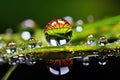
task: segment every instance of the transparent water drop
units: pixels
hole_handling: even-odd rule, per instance
[[[7,43],[7,47],[6,50],[8,54],[14,54],[12,53],[16,52],[16,50],[17,46],[15,42],[12,41]]]
[[[94,17],[91,15],[90,14],[87,18],[88,22],[91,23],[94,21]]]
[[[66,21],[66,20],[58,18],[58,19],[51,20],[46,26],[44,30],[46,39],[49,43],[51,46],[59,46],[68,44],[70,42],[72,35],[72,27],[69,23],[69,22]]]
[[[34,20],[30,19],[25,19],[27,20],[22,21],[20,25],[20,33],[21,37],[23,40],[27,40],[31,38],[35,32],[35,27],[36,29],[37,25]]]
[[[25,64],[29,66],[32,66],[36,64],[37,60],[33,55],[34,54],[30,53],[26,55],[26,59]]]
[[[63,75],[67,74],[70,70],[70,68],[72,65],[73,64],[73,60],[71,59],[57,59],[55,60],[51,60],[47,61],[47,65],[48,69],[52,74],[57,75]]]
[[[108,42],[106,37],[105,36],[101,36],[98,38],[98,42],[99,46],[105,46]]]
[[[73,22],[73,18],[70,16],[66,16],[62,19],[64,19],[70,23],[72,26]]]
[[[3,37],[0,36],[0,49],[4,47],[5,47],[5,40],[4,42]]]
[[[36,47],[41,47],[42,45],[42,41],[41,40],[37,40]]]
[[[83,23],[83,20],[80,19],[76,21],[76,25],[83,25],[84,21]]]
[[[87,44],[91,45],[94,44],[95,44],[95,39],[93,35],[91,33],[89,36],[88,34],[87,40]]]
[[[100,56],[98,60],[98,64],[102,65],[106,65],[108,61],[108,58],[105,56]]]
[[[88,56],[87,56],[83,58],[83,62],[81,63],[85,66],[89,66],[90,64],[90,60]]]
[[[79,32],[83,31],[83,27],[81,26],[76,26],[76,31]]]
[[[18,46],[18,50],[21,51],[25,50],[25,45],[26,44],[22,43]]]
[[[28,41],[28,44],[29,48],[32,48],[36,47],[36,40],[34,38],[30,38]]]
[[[7,28],[6,30],[6,34],[7,36],[11,36],[13,32],[13,29],[11,28]]]

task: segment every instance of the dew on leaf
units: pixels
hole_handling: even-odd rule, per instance
[[[73,18],[70,16],[66,16],[62,19],[64,19],[70,23],[72,26],[73,22]]]
[[[42,46],[42,42],[39,38],[39,40],[37,40],[36,45],[36,47],[41,47]]]
[[[95,39],[93,35],[91,34],[87,36],[87,44],[92,45],[96,44],[95,43]]]
[[[72,25],[71,27],[70,23],[63,19],[59,18],[52,20],[51,20],[46,26],[44,30],[45,35],[46,39],[51,46],[59,46],[68,44],[70,42],[72,35]]]
[[[14,54],[12,53],[16,52],[16,50],[17,46],[15,42],[12,41],[7,43],[7,47],[6,50],[8,54]]]
[[[20,33],[21,37],[23,40],[27,40],[31,38],[35,32],[35,27],[36,29],[37,25],[35,21],[31,19],[27,19],[23,21],[22,21],[20,25]]]
[[[11,65],[15,65],[19,63],[18,56],[15,56],[8,59],[8,64]]]
[[[104,36],[100,36],[98,39],[98,45],[101,46],[105,46],[108,42],[106,37]]]
[[[31,37],[28,41],[28,44],[29,48],[33,48],[36,47],[36,39],[32,38]]]

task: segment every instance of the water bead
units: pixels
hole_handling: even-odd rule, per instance
[[[42,41],[41,40],[37,40],[36,45],[36,47],[41,47],[42,45]]]
[[[37,25],[34,20],[30,19],[25,19],[27,20],[22,21],[20,25],[20,31],[21,37],[23,40],[27,40],[30,39],[35,32],[35,30],[33,29],[35,29]]]
[[[105,36],[101,36],[98,38],[98,42],[99,46],[105,46],[108,42],[106,37]]]
[[[53,20],[52,20],[48,23],[44,29],[46,39],[49,43],[51,46],[58,46],[65,45],[70,42],[72,35],[72,27],[69,22],[64,19],[60,18],[58,18]]]
[[[15,42],[11,41],[12,42],[8,42],[7,45],[7,49],[6,50],[8,54],[14,54],[12,53],[16,52],[16,50],[17,46]]]
[[[28,41],[28,45],[31,49],[32,48],[36,47],[36,40],[34,38],[30,38]]]
[[[87,44],[92,45],[94,42],[95,44],[95,39],[93,35],[91,33],[89,36],[88,34],[87,40]]]
[[[62,19],[64,19],[70,23],[72,26],[73,22],[73,18],[70,16],[66,16]]]
[[[70,70],[71,65],[72,67],[73,61],[72,59],[57,59],[55,60],[49,60],[46,62],[49,70],[52,74],[57,75],[63,75],[67,74]]]

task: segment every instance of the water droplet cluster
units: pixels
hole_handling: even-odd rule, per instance
[[[45,62],[48,69],[52,74],[57,75],[63,75],[67,74],[70,70],[72,65],[73,65],[73,61],[74,59],[78,61],[78,62],[82,62],[83,66],[89,66],[90,64],[91,57],[97,57],[98,59],[98,61],[97,61],[99,65],[106,65],[108,61],[108,57],[115,55],[112,53],[116,52],[118,54],[120,53],[120,49],[119,47],[115,49],[105,50],[104,49],[108,44],[109,46],[108,38],[105,36],[100,36],[96,38],[95,37],[93,34],[88,34],[90,35],[86,36],[86,41],[84,45],[88,47],[91,46],[96,46],[102,49],[103,50],[99,50],[95,51],[96,50],[85,52],[87,51],[73,51],[72,48],[69,47],[70,42],[72,38],[73,28],[77,33],[81,33],[84,29],[83,24],[84,24],[83,20],[80,19],[75,22],[74,22],[73,18],[69,16],[65,16],[64,18],[57,18],[52,20],[47,23],[44,29],[44,36],[46,40],[49,44],[49,46],[55,47],[58,46],[58,47],[62,46],[66,46],[66,50],[73,56],[77,54],[77,56],[76,57],[61,59],[47,59]],[[36,48],[41,48],[42,46],[42,41],[40,40],[35,40],[37,39],[33,38],[33,35],[35,32],[36,23],[31,19],[26,19],[28,20],[24,20],[20,25],[21,27],[20,34],[22,39],[28,42],[26,43],[17,44],[16,42],[12,41],[8,42],[5,46],[5,43],[0,35],[0,48],[5,47],[5,53],[0,52],[0,64],[3,63],[8,62],[9,65],[24,64],[31,66],[35,64],[38,60],[41,60],[41,58],[37,59],[32,52],[26,54],[20,53],[26,51],[27,49],[31,51]],[[6,34],[11,36],[12,32],[12,30],[11,29],[7,29],[6,32]],[[93,17],[89,16],[88,18],[88,22],[93,22]],[[9,56],[9,57],[7,60],[6,57]],[[118,44],[117,41],[116,44]],[[16,54],[19,53],[19,55]],[[119,40],[118,42],[120,43]],[[79,43],[78,45],[80,45]],[[12,56],[13,55],[15,56]],[[13,57],[10,57],[11,56]]]

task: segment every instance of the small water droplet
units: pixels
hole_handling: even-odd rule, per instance
[[[14,54],[12,53],[16,52],[16,50],[17,46],[15,42],[11,41],[12,42],[8,42],[7,45],[7,49],[6,50],[8,54]]]
[[[83,27],[81,26],[76,26],[76,31],[79,32],[83,31]]]
[[[20,33],[21,37],[23,40],[27,40],[31,38],[35,32],[35,30],[34,30],[37,26],[37,25],[34,20],[30,19],[25,19],[27,20],[22,21],[20,25]]]
[[[83,25],[84,21],[83,23],[83,20],[80,19],[76,21],[76,25]]]
[[[9,28],[6,29],[6,34],[7,36],[11,36],[13,32],[13,29]]]
[[[58,19],[51,20],[46,26],[44,30],[46,39],[50,44],[52,46],[58,46],[65,45],[70,42],[72,35],[72,27],[66,20],[58,18]]]
[[[36,47],[36,40],[34,38],[30,38],[28,41],[28,44],[29,48],[32,48]]]
[[[98,38],[98,42],[99,46],[105,46],[108,42],[106,37],[105,36],[101,36]]]
[[[66,16],[62,19],[64,19],[70,23],[72,26],[73,22],[73,18],[70,16]]]
[[[101,65],[106,65],[108,61],[108,58],[105,56],[100,56],[98,60],[98,63]]]
[[[73,61],[72,59],[57,59],[55,60],[50,60],[46,62],[47,64],[47,66],[50,72],[55,75],[63,75],[67,74],[70,70],[71,65],[72,67]]]
[[[18,46],[18,50],[22,51],[25,50],[25,45],[26,44],[22,43]]]
[[[41,47],[42,45],[42,41],[41,40],[37,40],[36,47]]]
[[[88,22],[91,23],[94,21],[94,17],[91,15],[90,14],[87,18]]]
[[[93,35],[91,33],[89,36],[88,34],[87,40],[87,44],[91,45],[94,44],[95,44],[95,39]]]

